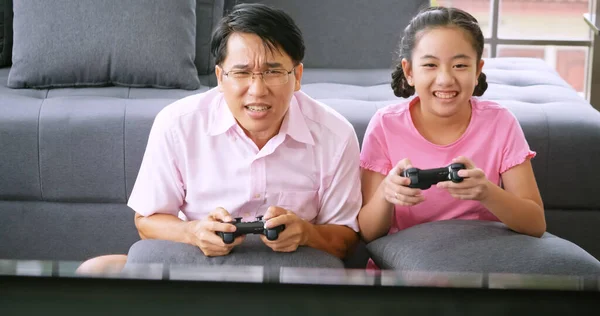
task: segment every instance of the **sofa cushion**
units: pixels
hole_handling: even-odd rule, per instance
[[[0,164],[0,200],[38,200],[58,202],[97,202],[102,203],[125,202],[136,178],[152,123],[157,113],[168,104],[187,96],[206,91],[209,87],[203,86],[197,90],[140,88],[122,87],[35,89],[11,89],[4,86],[10,68],[0,68],[0,114],[0,147],[5,155]]]
[[[500,222],[466,220],[447,220],[418,225],[378,239],[368,244],[367,248],[374,262],[380,267],[386,269],[396,269],[408,271],[434,271],[496,273],[555,274],[570,275],[600,275],[600,262],[578,246],[568,241],[546,232],[541,239],[513,232]]]
[[[122,203],[115,204],[107,203],[61,203],[32,201],[28,202],[0,200],[0,259],[49,260],[74,260],[79,261],[106,254],[125,254],[131,245],[140,239],[134,223],[134,211]]]
[[[324,251],[309,247],[299,247],[295,252],[275,252],[264,244],[258,235],[249,234],[241,244],[237,246],[226,256],[206,257],[198,247],[190,244],[163,240],[144,239],[137,242],[129,249],[126,269],[133,264],[161,263],[171,265],[181,265],[208,266],[212,265],[227,266],[268,266],[269,268],[290,267],[335,268],[344,268],[343,261]]]
[[[11,65],[12,47],[12,0],[0,0],[0,67]]]
[[[0,200],[41,200],[41,191],[39,161],[39,154],[38,119],[43,100],[15,95],[0,95],[0,179]]]
[[[151,0],[112,1],[106,0],[70,0],[56,1],[34,0],[14,0],[14,23],[13,64],[8,79],[8,86],[12,88],[33,88],[97,86],[116,85],[141,87],[197,89],[199,85],[198,73],[194,63],[196,48],[196,0],[167,1]]]
[[[596,241],[599,239],[598,230],[600,223],[600,210],[572,209],[547,209],[545,212],[547,227],[547,231],[555,235],[575,243],[587,251],[597,259],[600,260],[600,244]]]

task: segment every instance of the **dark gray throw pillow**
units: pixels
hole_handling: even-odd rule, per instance
[[[197,89],[200,85],[197,70],[194,63],[195,55],[196,29],[195,0],[166,1],[162,0],[13,0],[14,20],[13,65],[8,76],[8,86],[12,88],[48,88],[116,85],[134,87]]]
[[[600,262],[580,247],[566,240],[548,233],[539,238],[517,233],[507,228],[504,224],[497,222],[469,220],[448,220],[421,224],[378,239],[368,244],[367,249],[373,260],[380,268],[410,271],[432,271],[455,272],[538,274],[569,275],[589,275],[600,274]]]
[[[12,42],[12,0],[0,0],[0,67],[4,67],[11,64]]]

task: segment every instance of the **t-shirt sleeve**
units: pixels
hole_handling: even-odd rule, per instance
[[[128,201],[128,206],[138,213],[144,216],[149,216],[157,213],[177,215],[184,199],[184,189],[182,177],[178,164],[177,157],[177,145],[171,127],[172,125],[170,117],[163,112],[160,112],[155,119],[149,135],[148,141],[139,172],[130,197]]]
[[[523,163],[528,159],[534,158],[536,156],[536,152],[531,150],[520,125],[517,119],[510,111],[506,110],[506,114],[504,116],[505,124],[501,124],[498,126],[506,126],[506,136],[504,144],[502,159],[500,167],[500,175],[513,167]]]
[[[368,125],[363,139],[362,148],[360,155],[360,164],[361,168],[387,175],[392,168],[391,162],[389,157],[389,153],[387,149],[383,125],[382,114],[378,111],[371,119]]]

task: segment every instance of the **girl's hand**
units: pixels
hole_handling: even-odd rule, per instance
[[[465,157],[461,156],[453,159],[452,163],[463,163],[467,168],[458,171],[458,175],[464,178],[462,182],[456,183],[449,181],[439,182],[436,187],[445,189],[455,198],[463,200],[471,200],[484,201],[488,196],[491,182],[487,178],[483,170],[476,167],[472,161]]]
[[[410,179],[402,176],[403,171],[413,166],[408,158],[404,159],[400,160],[388,174],[383,182],[383,193],[387,202],[397,205],[406,206],[414,206],[424,201],[424,197],[421,194],[421,189],[409,188],[410,183]]]

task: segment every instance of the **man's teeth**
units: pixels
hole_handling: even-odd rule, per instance
[[[245,107],[252,111],[258,111],[256,112],[267,111],[270,107],[268,106],[247,106]]]
[[[455,97],[459,93],[455,92],[434,92],[434,96],[439,97],[437,98],[447,99]]]

